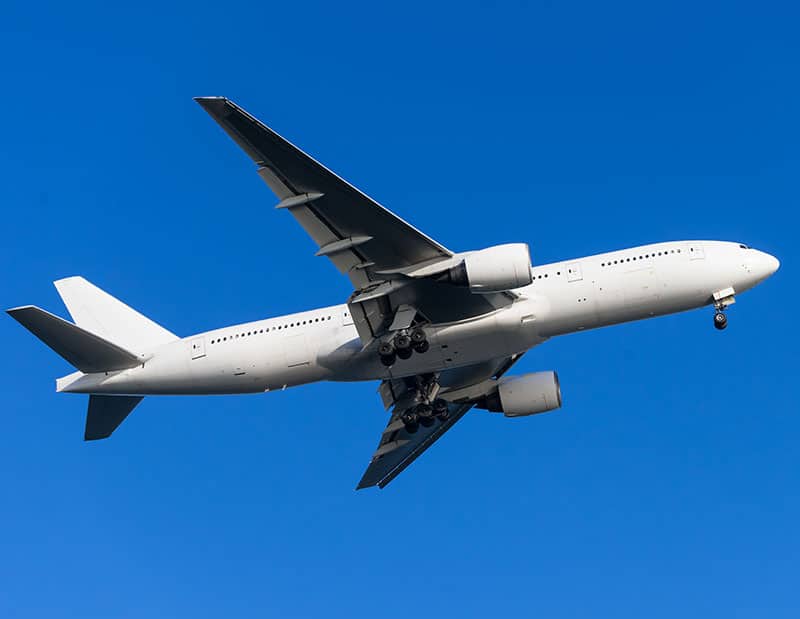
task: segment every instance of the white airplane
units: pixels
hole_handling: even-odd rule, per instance
[[[387,485],[474,406],[514,418],[558,409],[562,403],[558,375],[551,370],[508,377],[507,372],[525,352],[554,336],[713,305],[715,328],[727,327],[726,311],[738,295],[768,278],[780,267],[777,258],[739,243],[712,241],[670,241],[532,267],[527,244],[517,243],[458,253],[446,249],[350,185],[226,98],[205,97],[195,99],[256,163],[259,175],[280,200],[276,208],[288,211],[320,247],[315,255],[328,257],[352,283],[354,291],[345,304],[222,328],[181,338],[78,276],[54,282],[75,324],[30,305],[7,312],[79,371],[56,380],[57,392],[90,394],[84,439],[107,438],[146,395],[185,395],[259,393],[320,381],[381,381],[379,391],[385,408],[392,412],[358,488]]]

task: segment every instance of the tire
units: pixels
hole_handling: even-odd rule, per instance
[[[421,419],[426,418],[432,418],[433,414],[433,410],[431,406],[427,404],[420,404],[416,406],[415,411],[416,415]]]
[[[435,415],[440,415],[448,412],[448,405],[447,401],[440,398],[437,398],[433,403],[433,411]]]
[[[420,425],[426,428],[433,426],[435,422],[435,418],[431,416],[432,417],[420,417],[419,422]]]
[[[414,346],[414,351],[418,353],[419,354],[423,354],[429,350],[430,346],[427,340],[423,340],[423,341],[419,343]]]
[[[393,355],[395,351],[393,346],[391,342],[384,342],[379,346],[378,350],[378,354],[383,357],[384,356],[389,356]]]
[[[721,312],[717,312],[714,317],[714,325],[717,330],[722,330],[726,328],[728,323],[726,315]]]
[[[410,434],[414,434],[418,431],[419,427],[419,422],[412,422],[414,423],[406,424],[405,426],[405,430]]]
[[[398,358],[405,360],[410,358],[411,357],[413,352],[412,349],[408,348],[409,349],[398,349],[396,354]]]
[[[396,361],[396,356],[393,352],[389,355],[380,355],[380,360],[383,365],[387,367],[391,367]]]
[[[402,333],[397,335],[394,339],[394,346],[397,351],[406,350],[410,350],[412,343],[411,338],[407,335]]]
[[[411,340],[414,345],[418,344],[427,340],[426,335],[422,328],[418,328],[411,332]]]

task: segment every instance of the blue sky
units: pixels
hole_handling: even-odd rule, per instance
[[[540,263],[660,240],[704,238],[743,241],[780,257],[782,270],[731,308],[729,330],[717,333],[706,310],[555,339],[525,357],[518,371],[556,369],[566,400],[560,412],[514,421],[474,411],[384,491],[352,491],[386,422],[373,384],[323,384],[262,396],[147,399],[108,442],[82,443],[85,397],[55,394],[53,379],[71,369],[9,318],[0,321],[4,402],[0,462],[0,617],[436,616],[796,617],[798,613],[800,434],[796,397],[797,215],[800,150],[797,13],[788,3],[481,3],[452,4],[208,3],[5,3],[0,20],[3,138],[0,145],[0,271],[3,308],[32,302],[66,316],[51,281],[81,273],[179,334],[340,302],[351,290],[290,217],[281,211],[247,159],[190,98],[199,95],[229,96],[362,189],[454,251],[523,240]]]

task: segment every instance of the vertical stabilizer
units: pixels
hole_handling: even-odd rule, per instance
[[[176,340],[177,336],[81,277],[76,276],[59,280],[54,283],[71,316],[78,326],[126,349],[140,353],[149,352],[163,344]]]

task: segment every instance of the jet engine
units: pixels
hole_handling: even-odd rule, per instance
[[[455,285],[469,287],[471,292],[482,293],[506,291],[529,285],[532,281],[530,252],[527,244],[521,243],[500,245],[465,254],[463,261],[447,271],[446,280]]]
[[[486,409],[491,412],[502,412],[507,417],[513,417],[526,416],[550,411],[561,407],[562,403],[559,380],[557,374],[552,371],[547,371],[508,377],[502,377],[497,380],[497,388],[476,404],[478,408]]]

